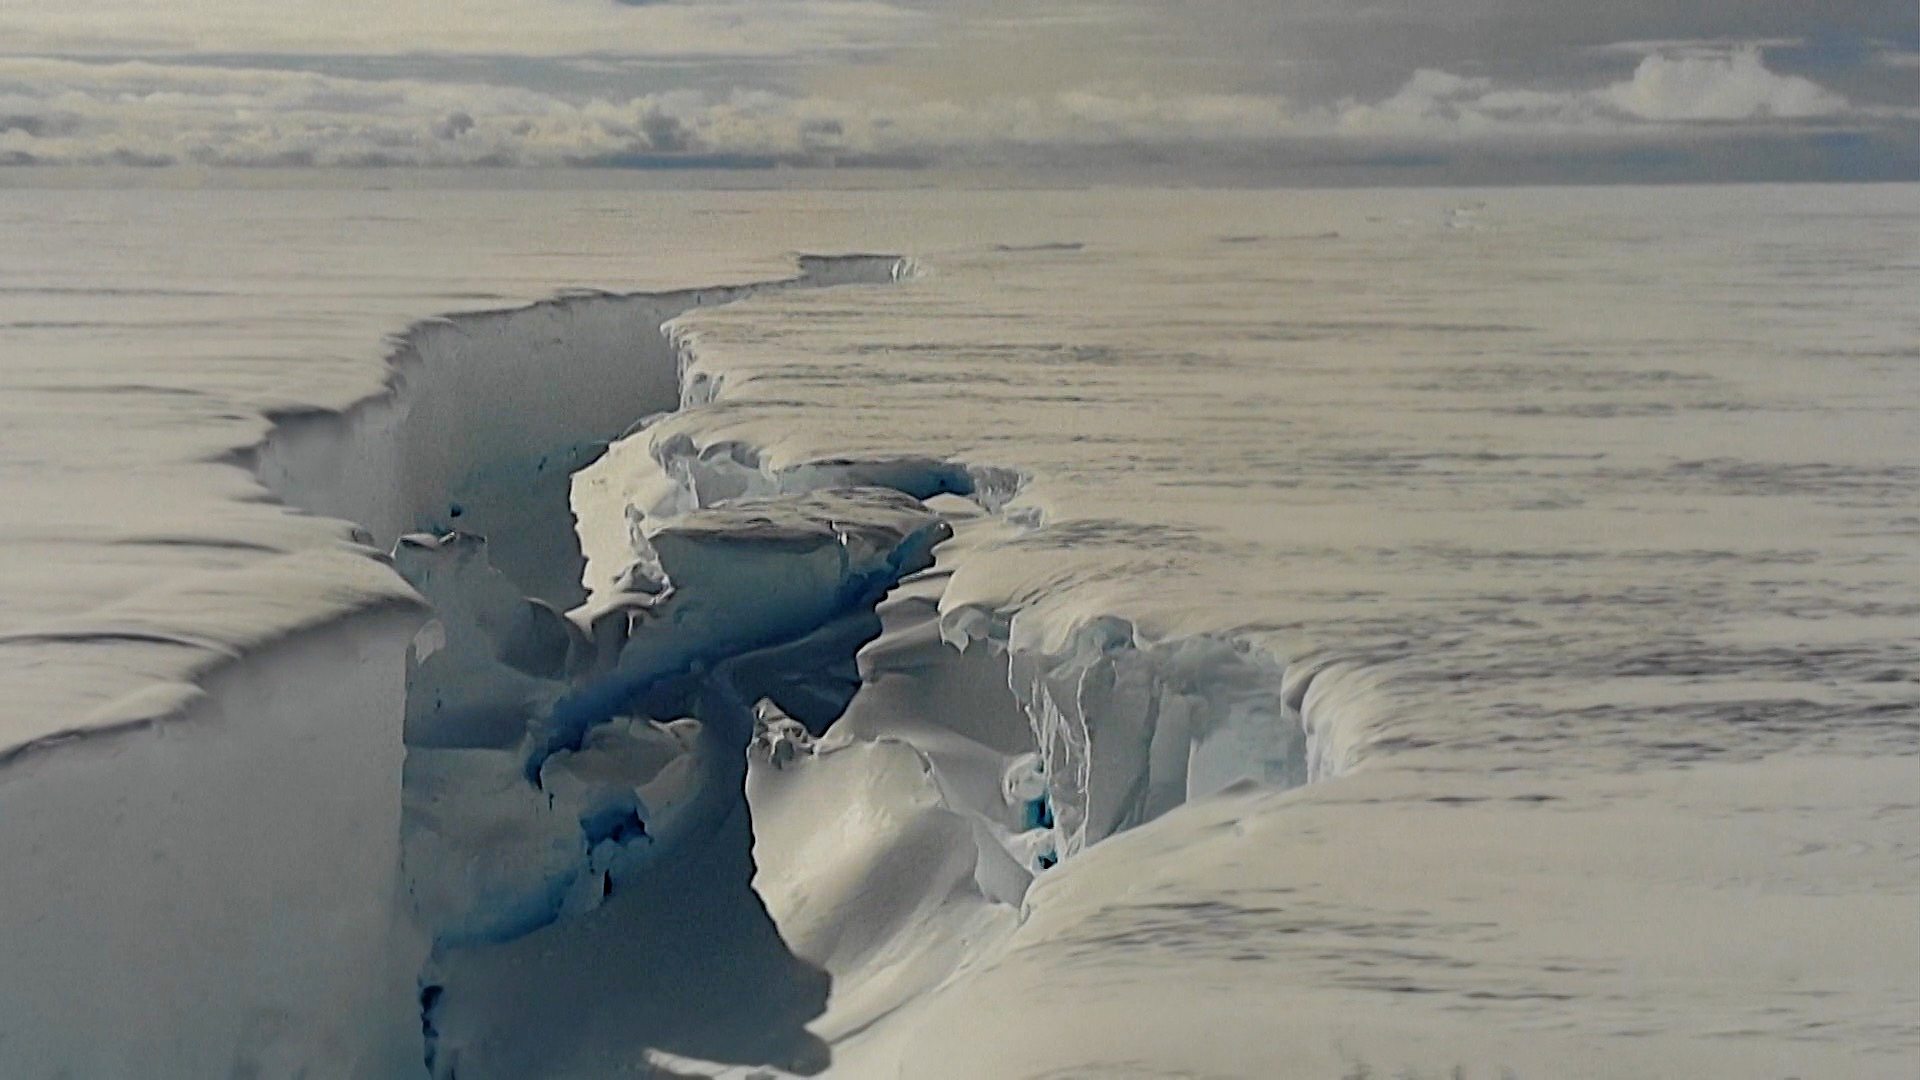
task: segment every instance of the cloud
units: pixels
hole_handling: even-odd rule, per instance
[[[1769,118],[1795,120],[1837,116],[1850,108],[1847,99],[1803,77],[1775,74],[1764,65],[1759,48],[1748,44],[1723,55],[1650,55],[1642,60],[1629,81],[1608,88],[1607,99],[1626,114],[1648,121],[1742,121]]]
[[[268,3],[261,0],[200,0],[187,6],[141,0],[64,0],[60,3],[0,5],[0,44],[13,55],[180,57],[213,54],[378,56],[447,55],[721,57],[799,57],[896,46],[925,33],[926,14],[879,0],[710,0],[624,4],[600,0],[335,0],[317,4]]]
[[[642,116],[639,127],[646,140],[647,148],[656,153],[679,153],[697,149],[697,144],[692,134],[679,118],[656,109]]]
[[[455,110],[447,115],[432,127],[431,131],[435,138],[442,140],[455,140],[473,130],[477,123],[466,110]]]
[[[1814,146],[1793,168],[1896,175],[1920,137],[1920,40],[1909,0],[1609,0],[1425,0],[1420,4],[1311,0],[410,0],[332,0],[319,4],[272,4],[259,0],[67,0],[0,5],[0,163],[422,165],[902,164],[1109,167],[1171,162],[1189,170],[1327,160],[1376,163],[1403,176],[1417,164],[1557,160],[1574,176],[1600,157],[1623,163],[1719,162],[1772,175],[1782,140]]]
[[[1376,103],[1346,102],[1339,111],[1339,125],[1355,133],[1465,137],[1552,133],[1617,136],[1638,131],[1644,135],[1702,123],[1798,122],[1842,118],[1854,110],[1846,98],[1806,78],[1775,73],[1764,64],[1760,47],[1751,43],[1719,48],[1700,43],[1648,44],[1659,50],[1643,57],[1629,78],[1590,89],[1558,89],[1498,84],[1485,76],[1471,78],[1429,69],[1418,71],[1393,95]]]
[[[1313,103],[1278,93],[1164,90],[1099,81],[971,96],[768,87],[674,88],[620,95],[616,78],[587,93],[482,80],[370,77],[183,60],[110,62],[0,56],[0,164],[95,164],[512,166],[730,164],[1116,165],[1177,161],[1198,174],[1210,166],[1330,159],[1357,162],[1443,164],[1452,157],[1554,149],[1572,161],[1597,151],[1652,162],[1695,150],[1702,134],[1718,140],[1848,125],[1871,144],[1875,129],[1911,133],[1920,115],[1852,107],[1847,98],[1801,76],[1773,72],[1758,47],[1684,45],[1644,55],[1630,73],[1582,87],[1520,82],[1421,67],[1384,94]]]
[[[78,127],[76,118],[68,114],[23,112],[12,114],[0,114],[0,136],[13,131],[27,138],[42,139],[72,134]]]

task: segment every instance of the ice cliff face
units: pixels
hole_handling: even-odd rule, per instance
[[[412,976],[425,951],[401,913],[399,841],[401,744],[393,722],[405,697],[404,649],[420,617],[407,607],[362,613],[259,648],[207,675],[190,701],[139,726],[46,747],[12,763],[0,796],[0,863],[9,868],[0,884],[0,1007],[7,1033],[0,1055],[13,1076],[298,1075],[305,1069],[343,1076],[387,1077],[417,1060],[417,1024],[409,1020]]]

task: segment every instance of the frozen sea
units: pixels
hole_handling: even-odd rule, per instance
[[[1914,1077],[1920,1062],[1920,186],[1463,191],[373,189],[293,187],[0,189],[0,1072],[8,1076],[448,1075],[783,1075],[939,1077]],[[619,884],[591,840],[580,860],[607,899],[556,901],[532,934],[473,944],[519,853],[446,839],[463,936],[434,928],[413,838],[465,813],[482,747],[417,738],[408,694],[429,613],[385,556],[401,533],[473,527],[520,591],[587,621],[628,601],[644,521],[702,553],[735,496],[778,529],[798,492],[936,474],[953,540],[883,601],[843,719],[751,761],[758,923],[658,917],[703,906],[699,888]],[[526,841],[505,810],[468,831],[500,846]],[[787,965],[735,964],[734,932]]]

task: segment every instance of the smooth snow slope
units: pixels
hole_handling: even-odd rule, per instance
[[[833,980],[810,1025],[836,1074],[937,1076],[1410,1075],[1908,1075],[1920,1061],[1914,736],[1915,364],[1920,198],[1912,188],[1444,193],[10,193],[0,208],[0,669],[1,1059],[10,1075],[412,1070],[418,931],[388,926],[397,876],[402,659],[416,601],[343,523],[287,513],[236,463],[274,412],[316,417],[381,389],[384,335],[430,313],[508,306],[568,285],[662,290],[786,277],[794,250],[913,252],[927,274],[896,286],[764,295],[680,320],[688,409],[635,435],[574,484],[588,588],[602,594],[622,567],[629,506],[669,517],[708,497],[809,488],[853,463],[942,461],[985,483],[987,513],[941,501],[962,535],[885,606],[852,711],[817,745],[763,742],[749,775],[761,896],[794,961]],[[542,993],[523,987],[575,1041],[546,1056],[552,1075],[599,1074],[664,1048],[683,1072],[750,1053],[618,1023],[586,992]],[[567,940],[578,957],[608,956],[603,923]],[[1028,820],[1037,754],[1053,820]],[[560,579],[522,584],[565,603]],[[385,542],[406,516],[366,524]]]

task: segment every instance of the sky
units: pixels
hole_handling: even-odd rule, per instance
[[[527,0],[0,0],[0,165],[399,166],[1003,169],[1043,174],[1144,174],[1312,182],[1920,178],[1920,2],[1912,0]]]

